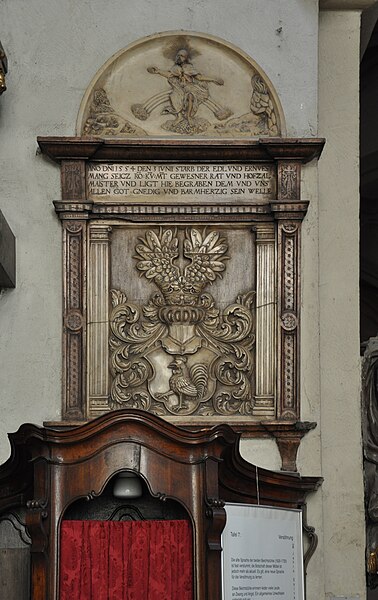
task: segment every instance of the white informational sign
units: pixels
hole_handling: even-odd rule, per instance
[[[302,514],[300,510],[294,510],[252,505],[225,504],[227,520],[222,537],[223,556],[222,565],[223,600],[304,600],[303,550],[302,539]]]

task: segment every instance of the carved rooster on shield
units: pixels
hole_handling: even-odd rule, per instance
[[[173,373],[169,380],[169,385],[170,389],[166,392],[157,394],[158,398],[167,400],[172,395],[178,396],[178,404],[173,409],[177,411],[184,407],[187,402],[195,401],[196,403],[202,400],[207,390],[208,370],[206,366],[201,364],[196,364],[189,368],[186,362],[186,356],[177,356],[168,366]]]

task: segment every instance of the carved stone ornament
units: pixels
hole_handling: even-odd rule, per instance
[[[284,122],[282,110],[272,85],[260,67],[239,49],[220,39],[192,32],[168,32],[143,39],[129,46],[107,62],[94,78],[83,100],[76,129],[80,135],[107,137],[140,137],[170,133],[183,136],[232,137],[275,136],[284,134]]]
[[[204,228],[189,228],[181,232],[172,228],[161,228],[157,231],[149,230],[135,245],[136,266],[140,273],[158,289],[143,307],[127,301],[127,295],[119,290],[112,290],[112,311],[110,316],[111,336],[111,370],[114,377],[110,397],[110,408],[141,408],[159,415],[251,415],[254,403],[254,290],[238,295],[233,302],[221,311],[207,289],[210,284],[222,276],[229,258],[227,239],[215,230],[209,232]],[[185,258],[188,264],[180,267]]]
[[[281,453],[283,470],[296,471],[296,455],[300,440],[309,428],[300,429],[300,226],[309,202],[300,199],[300,172],[302,165],[319,156],[324,141],[270,138],[255,140],[195,140],[174,138],[111,140],[92,138],[39,138],[41,150],[62,165],[62,198],[54,203],[63,226],[64,313],[63,318],[63,419],[74,423],[120,409],[141,409],[192,428],[226,421],[245,435],[276,438]],[[286,175],[288,170],[296,175],[289,185]]]
[[[193,429],[226,421],[245,435],[276,438],[281,453],[283,470],[296,471],[296,452],[305,430],[300,428],[300,272],[301,225],[309,203],[300,194],[302,166],[319,157],[325,140],[286,138],[284,117],[278,96],[263,70],[248,56],[224,40],[192,32],[169,32],[138,40],[110,59],[97,74],[84,95],[77,122],[77,138],[38,138],[42,152],[61,165],[62,196],[53,203],[63,226],[63,420],[75,423],[121,409],[140,409]]]

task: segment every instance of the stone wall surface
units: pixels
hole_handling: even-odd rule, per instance
[[[37,135],[74,136],[77,112],[85,90],[96,73],[110,56],[139,38],[162,31],[185,29],[218,36],[241,48],[259,64],[273,83],[285,113],[288,137],[318,136],[318,0],[240,0],[231,3],[224,0],[136,0],[104,2],[99,0],[4,0],[0,1],[1,40],[9,58],[8,91],[0,98],[0,207],[17,238],[17,289],[2,291],[0,299],[0,462],[10,454],[6,434],[26,421],[37,423],[61,418],[61,227],[51,203],[60,196],[59,167],[37,153]],[[301,386],[303,420],[318,421],[318,427],[304,438],[298,458],[302,475],[325,475],[325,485],[309,502],[309,520],[320,536],[319,548],[309,566],[307,600],[354,594],[364,599],[362,499],[359,428],[358,297],[358,164],[358,51],[359,13],[326,12],[320,20],[320,134],[330,139],[321,162],[318,199],[318,169],[312,164],[303,169],[303,197],[312,203],[303,225],[302,250],[302,331]],[[267,468],[279,469],[280,461],[274,442],[265,440],[242,442],[242,453],[247,459]]]
[[[216,35],[234,44],[253,57],[268,75],[280,96],[290,136],[308,136],[316,133],[317,105],[317,1],[290,0],[283,6],[281,1],[243,0],[237,3],[176,0],[156,3],[151,0],[103,3],[99,0],[76,2],[56,0],[47,3],[41,0],[31,2],[6,0],[1,3],[2,41],[9,58],[8,90],[1,99],[0,114],[1,142],[0,149],[1,173],[0,190],[1,208],[17,238],[17,265],[18,287],[13,291],[4,291],[0,299],[0,365],[0,388],[3,417],[0,427],[0,458],[4,460],[9,452],[5,433],[16,429],[22,421],[42,422],[59,418],[61,386],[61,230],[51,202],[60,196],[59,168],[37,154],[36,136],[41,135],[74,135],[76,119],[82,97],[95,73],[111,55],[141,37],[161,31],[186,29]]]

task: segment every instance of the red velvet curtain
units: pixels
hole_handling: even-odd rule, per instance
[[[68,521],[62,521],[61,532],[60,573],[60,600],[193,600],[193,575],[192,534],[189,522],[176,520],[162,521],[126,521],[122,522],[104,521]]]

